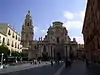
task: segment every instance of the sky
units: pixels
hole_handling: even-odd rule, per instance
[[[27,13],[29,9],[31,12],[33,22],[34,30],[34,39],[37,39],[38,41],[38,37],[43,37],[45,36],[48,29],[51,24],[52,27],[52,22],[56,21],[60,21],[64,23],[63,26],[65,26],[68,31],[68,34],[72,40],[74,36],[75,37],[77,42],[81,44],[85,43],[83,41],[82,30],[84,18],[86,6],[87,0],[0,0],[0,23],[7,23],[11,25],[16,31],[20,33],[21,31],[22,26],[24,22],[25,16]]]

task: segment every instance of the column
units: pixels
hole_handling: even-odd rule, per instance
[[[52,45],[50,49],[51,49],[51,59],[52,57]]]
[[[68,50],[66,45],[65,48],[66,49],[65,52],[67,58],[68,56]]]
[[[69,55],[70,53],[70,46],[68,44],[67,49],[67,57],[71,56]]]
[[[48,54],[50,58],[51,56],[50,45],[48,45]]]
[[[54,59],[54,44],[52,47],[52,56]]]
[[[66,57],[66,44],[64,47],[64,57]]]

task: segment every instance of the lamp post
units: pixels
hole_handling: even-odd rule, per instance
[[[3,63],[3,57],[4,53],[2,53],[1,60],[1,66]]]

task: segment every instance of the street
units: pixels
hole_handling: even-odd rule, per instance
[[[1,74],[0,75],[54,75],[58,69],[62,66],[62,64],[58,65],[57,64],[52,67],[50,66],[52,65],[46,65],[41,67],[37,67],[24,70],[13,72],[9,73]]]
[[[87,75],[87,70],[85,64],[85,62],[81,61],[77,61],[73,63],[71,67],[65,68],[63,69],[60,75]]]
[[[86,65],[84,61],[80,61],[78,60],[74,62],[71,67],[67,67],[66,69],[64,63],[60,63],[58,66],[58,64],[54,64],[54,66],[52,66],[49,64],[50,65],[45,65],[40,67],[36,67],[24,70],[13,72],[2,74],[0,74],[1,75],[100,75],[100,74],[97,74],[89,71],[86,67]]]

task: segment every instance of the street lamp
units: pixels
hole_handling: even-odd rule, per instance
[[[4,53],[2,53],[1,60],[1,67],[3,63],[3,57]]]

